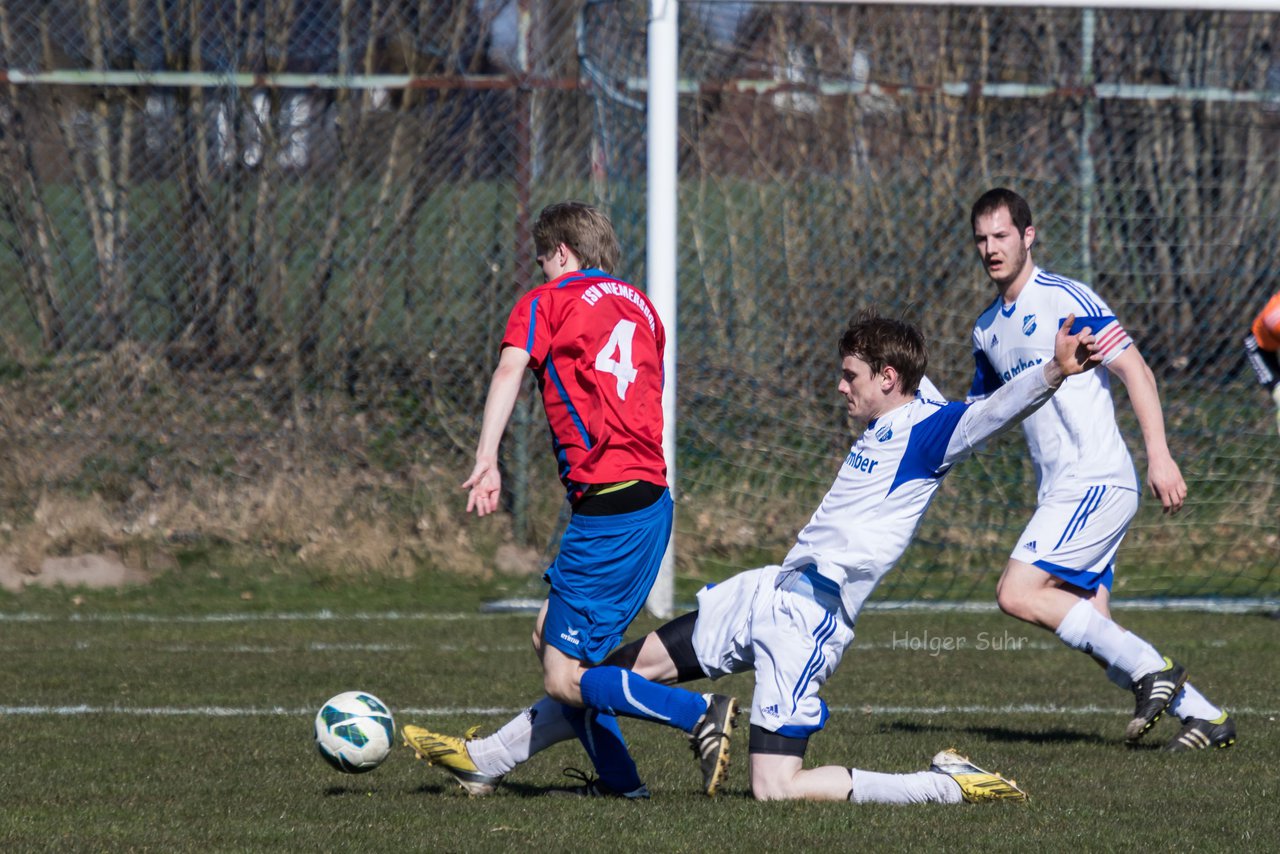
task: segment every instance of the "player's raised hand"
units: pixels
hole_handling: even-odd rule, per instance
[[[466,508],[467,512],[475,511],[478,516],[482,517],[498,509],[501,490],[501,475],[495,460],[486,460],[478,459],[469,478],[461,484],[461,488],[470,490]]]
[[[1075,321],[1075,314],[1068,314],[1056,334],[1054,362],[1064,377],[1082,373],[1098,366],[1101,362],[1102,357],[1098,350],[1096,339],[1091,328],[1086,326],[1073,335],[1071,329]]]

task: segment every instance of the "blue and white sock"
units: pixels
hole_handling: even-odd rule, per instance
[[[611,666],[599,666],[588,669],[581,678],[580,689],[585,704],[598,711],[662,723],[690,733],[706,711],[708,703],[701,695],[684,689],[654,683],[630,671]]]

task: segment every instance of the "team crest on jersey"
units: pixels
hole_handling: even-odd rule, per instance
[[[893,435],[892,424],[885,424],[877,429],[875,435],[878,441],[883,442],[887,441],[892,438]]]
[[[1036,319],[1034,314],[1030,314],[1025,316],[1022,321],[1022,326],[1024,335],[1029,336],[1033,334],[1037,328]]]

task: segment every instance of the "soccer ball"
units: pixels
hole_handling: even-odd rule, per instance
[[[355,774],[372,770],[382,763],[389,754],[393,743],[395,728],[392,715],[387,706],[369,692],[352,691],[339,694],[328,700],[317,713],[314,724],[315,744],[322,758],[339,771]]]

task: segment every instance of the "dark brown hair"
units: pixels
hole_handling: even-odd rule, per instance
[[[1020,235],[1025,235],[1027,229],[1033,225],[1031,209],[1025,199],[1013,191],[1002,187],[987,190],[974,204],[971,211],[971,228],[975,226],[979,217],[991,214],[1003,207],[1007,209],[1013,224]]]
[[[863,309],[850,323],[840,340],[840,357],[854,356],[867,363],[873,374],[882,372],[886,365],[892,366],[900,376],[901,391],[911,395],[917,390],[927,367],[928,357],[923,335],[917,327],[907,321],[880,317],[874,309]]]

